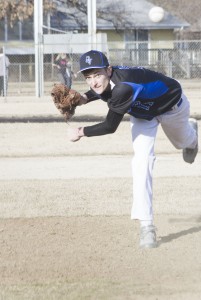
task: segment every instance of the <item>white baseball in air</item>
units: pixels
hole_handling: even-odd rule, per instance
[[[165,12],[163,8],[158,6],[154,6],[156,7],[151,8],[149,12],[149,17],[151,21],[156,23],[162,21],[162,20],[164,17]]]

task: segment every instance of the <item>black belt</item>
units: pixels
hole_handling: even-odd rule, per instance
[[[169,110],[173,110],[179,107],[180,107],[180,106],[182,103],[183,99],[182,98]]]

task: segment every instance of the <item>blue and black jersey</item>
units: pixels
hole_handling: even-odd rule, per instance
[[[156,116],[164,113],[171,109],[181,98],[182,91],[179,82],[160,73],[140,67],[131,68],[125,67],[119,67],[118,66],[111,68],[113,69],[110,83],[107,90],[102,94],[98,95],[90,89],[86,94],[90,102],[99,98],[108,103],[109,111],[106,120],[102,123],[84,128],[84,132],[86,136],[101,135],[114,132],[117,128],[123,117],[127,113],[137,118],[149,120],[153,119]]]

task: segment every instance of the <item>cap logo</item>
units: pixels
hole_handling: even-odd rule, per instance
[[[91,65],[92,61],[92,58],[90,56],[86,56],[85,62],[90,65]]]

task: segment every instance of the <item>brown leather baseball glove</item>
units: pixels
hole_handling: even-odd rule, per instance
[[[81,96],[80,93],[74,90],[69,88],[63,84],[54,84],[54,86],[51,92],[51,95],[54,103],[57,108],[61,113],[64,117],[67,122],[74,114],[76,108],[80,103]]]

